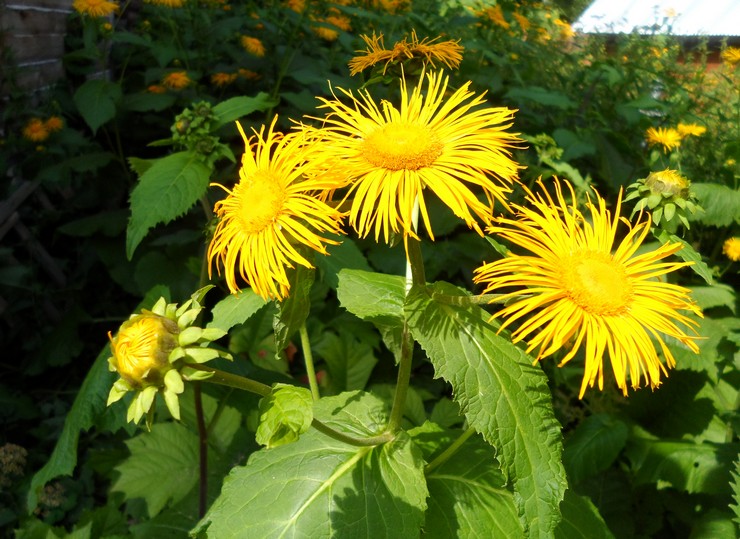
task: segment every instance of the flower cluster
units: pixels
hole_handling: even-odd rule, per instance
[[[649,146],[661,146],[666,153],[679,148],[683,140],[691,136],[695,137],[702,136],[706,131],[706,127],[695,124],[689,124],[679,123],[677,127],[657,128],[651,127],[646,130],[646,140]]]
[[[658,225],[662,222],[670,223],[676,219],[688,229],[690,225],[687,217],[696,213],[702,209],[698,204],[695,194],[690,189],[691,182],[677,171],[670,169],[650,173],[647,177],[628,186],[629,193],[624,201],[628,201],[639,198],[633,210],[632,215],[646,209],[651,210],[653,223]]]

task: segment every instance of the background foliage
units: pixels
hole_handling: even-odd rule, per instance
[[[0,116],[6,135],[0,147],[4,199],[12,195],[20,179],[36,183],[37,196],[18,210],[36,242],[41,240],[53,263],[41,259],[27,238],[7,234],[0,249],[2,295],[6,303],[0,338],[7,352],[0,366],[0,528],[19,537],[180,537],[195,529],[213,536],[272,536],[275,525],[351,537],[367,535],[469,537],[489,528],[506,537],[524,536],[519,512],[553,520],[530,523],[532,533],[562,537],[734,537],[739,517],[737,266],[721,253],[722,241],[738,234],[740,159],[740,71],[711,61],[721,44],[688,44],[668,34],[618,36],[612,39],[573,34],[568,23],[579,14],[576,5],[505,1],[484,6],[451,0],[320,2],[239,2],[187,0],[181,8],[132,3],[108,20],[73,14],[67,38],[66,78],[36,103],[12,89]],[[571,179],[582,197],[590,184],[608,197],[653,171],[678,167],[691,181],[703,211],[678,233],[700,256],[697,271],[685,270],[679,277],[703,309],[701,355],[675,349],[678,365],[660,389],[632,392],[626,400],[611,384],[578,400],[581,366],[556,367],[553,360],[536,367],[518,347],[501,345],[479,308],[450,308],[464,332],[434,332],[426,326],[446,323],[450,310],[421,293],[403,298],[404,252],[365,240],[348,240],[319,261],[312,287],[303,291],[312,308],[308,324],[324,396],[313,412],[331,424],[366,428],[383,423],[392,397],[399,321],[405,316],[422,349],[416,351],[403,425],[407,434],[382,447],[349,447],[310,430],[295,443],[260,449],[258,396],[204,385],[203,406],[210,429],[206,519],[199,519],[199,441],[190,388],[182,398],[180,423],[160,419],[148,434],[125,423],[125,407],[104,407],[113,376],[107,370],[106,336],[140,306],[151,306],[160,295],[183,302],[199,285],[215,193],[207,188],[210,180],[229,184],[244,146],[232,122],[257,128],[278,113],[280,127],[316,109],[316,96],[330,96],[331,87],[357,88],[367,81],[349,75],[346,63],[362,45],[359,34],[383,33],[388,45],[414,30],[421,36],[459,39],[466,51],[453,85],[471,80],[475,91],[487,90],[489,103],[517,108],[514,129],[529,141],[518,154],[524,184],[555,175]],[[236,300],[211,292],[212,326],[230,331],[223,343],[237,360],[221,367],[268,383],[305,384],[305,372],[291,318],[273,332],[275,305],[249,295]],[[424,245],[427,280],[446,293],[454,285],[474,292],[471,269],[496,255],[490,245],[438,208],[434,214],[436,243]],[[645,144],[645,130],[684,122],[702,125],[707,131],[669,154]],[[523,378],[496,379],[494,361],[506,361],[537,383],[495,405],[494,424],[488,424],[493,401],[468,396],[520,385]],[[244,519],[240,508],[249,503],[252,516],[275,510],[272,501],[286,492],[305,497],[305,520],[297,523],[276,512],[274,522]],[[485,434],[468,439],[453,458],[421,477],[418,462],[429,462],[458,437],[464,423]],[[23,134],[30,121],[61,117],[64,127],[37,141]],[[563,488],[566,474],[569,488],[559,508],[542,504],[542,490]],[[340,494],[334,512],[327,512],[331,498],[309,486],[324,482]],[[326,458],[352,471],[340,478],[327,478]],[[512,443],[495,429],[496,421],[521,429]],[[289,484],[267,481],[259,470],[279,468]],[[528,417],[516,416],[531,400],[543,403]],[[356,510],[371,505],[365,525]],[[363,300],[369,294],[383,299],[371,307]],[[450,351],[467,361],[444,361]]]

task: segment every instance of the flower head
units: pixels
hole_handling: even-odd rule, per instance
[[[34,142],[41,142],[45,140],[49,137],[50,132],[45,122],[38,118],[33,118],[23,127],[23,136],[28,140]]]
[[[694,214],[701,209],[697,202],[696,196],[690,189],[691,182],[677,171],[669,169],[661,171],[652,172],[645,179],[641,179],[628,187],[629,193],[625,200],[640,199],[633,210],[632,217],[636,213],[647,209],[652,212],[652,221],[656,226],[662,221],[667,223],[677,218],[686,228],[690,228],[687,214]]]
[[[229,195],[215,205],[215,213],[220,219],[208,250],[210,276],[213,263],[219,260],[222,264],[228,287],[233,294],[239,291],[238,276],[245,280],[255,292],[264,298],[282,299],[288,295],[290,287],[286,268],[294,268],[296,264],[312,268],[312,263],[299,252],[304,246],[326,255],[326,244],[337,243],[321,234],[340,232],[341,213],[314,195],[345,186],[345,180],[331,173],[313,175],[312,167],[321,161],[315,161],[317,146],[304,140],[299,132],[284,136],[274,131],[276,118],[266,133],[264,125],[256,136],[249,140],[238,125],[246,146],[239,175],[239,183],[230,190],[220,185]]]
[[[679,147],[680,147],[682,138],[677,129],[671,128],[654,128],[652,127],[647,129],[646,136],[647,141],[650,146],[661,145],[663,146],[664,151],[670,151]]]
[[[641,378],[654,389],[676,360],[664,341],[664,335],[675,339],[697,354],[696,337],[687,335],[679,325],[694,329],[696,322],[678,311],[688,311],[701,316],[699,308],[691,301],[688,289],[663,281],[661,277],[689,264],[662,261],[682,248],[680,243],[667,243],[654,250],[636,254],[650,230],[650,218],[633,224],[620,216],[621,192],[612,216],[603,199],[595,192],[595,201],[589,201],[590,220],[565,200],[561,183],[555,180],[555,198],[550,195],[539,180],[543,194],[534,194],[528,190],[525,204],[512,204],[517,213],[514,218],[500,217],[488,230],[526,250],[529,254],[511,254],[505,258],[484,265],[476,270],[475,282],[486,284],[485,293],[516,287],[498,299],[509,304],[493,316],[505,319],[500,329],[519,322],[512,334],[513,342],[528,340],[527,352],[537,349],[538,360],[561,350],[566,352],[559,365],[569,362],[582,347],[585,352],[585,369],[579,397],[596,384],[603,390],[604,356],[608,356],[617,385],[626,396],[628,378],[633,388],[639,387]],[[619,221],[628,226],[622,241],[616,240]],[[666,363],[660,361],[654,342],[659,344]],[[573,188],[566,183],[573,197]]]
[[[119,7],[118,3],[106,0],[74,0],[72,6],[74,10],[83,15],[84,15],[96,18],[109,16],[118,11]]]
[[[63,119],[58,116],[51,116],[46,120],[44,124],[47,130],[51,133],[59,131],[64,127],[64,123]]]
[[[241,43],[244,49],[251,54],[258,57],[264,57],[266,52],[265,48],[261,40],[257,38],[248,36],[241,36]]]
[[[211,75],[211,83],[218,87],[223,87],[228,85],[234,82],[237,78],[239,74],[233,73],[218,72]]]
[[[736,47],[727,47],[721,54],[722,60],[728,64],[733,66],[740,63],[740,48]]]
[[[500,107],[484,107],[484,94],[476,96],[469,89],[470,81],[447,96],[448,78],[441,73],[430,73],[410,92],[402,78],[400,104],[398,108],[384,100],[379,107],[367,91],[356,98],[349,91],[341,91],[352,100],[350,104],[324,99],[321,108],[330,109],[322,131],[325,141],[320,147],[330,162],[341,163],[353,182],[347,197],[353,196],[350,212],[350,223],[363,238],[374,228],[376,241],[382,233],[388,243],[391,232],[416,237],[413,221],[414,206],[417,200],[426,229],[433,236],[424,198],[424,190],[431,191],[470,227],[483,234],[474,216],[489,224],[495,199],[505,205],[509,186],[516,178],[519,166],[511,157],[509,150],[521,140],[505,130],[511,126],[514,111]],[[471,187],[481,188],[487,202],[480,201]]]
[[[740,261],[740,237],[733,237],[726,240],[723,244],[722,252],[726,255],[729,260],[734,261]]]
[[[210,287],[195,292],[191,299],[179,307],[175,304],[168,304],[164,298],[156,302],[151,311],[146,310],[134,315],[121,325],[115,337],[109,335],[112,356],[108,358],[110,370],[118,373],[120,377],[111,388],[107,402],[108,406],[119,400],[128,392],[135,392],[134,397],[128,409],[127,420],[137,423],[147,413],[147,426],[150,427],[153,417],[153,404],[155,396],[160,392],[173,418],[180,419],[178,395],[184,391],[183,380],[202,379],[210,374],[190,367],[220,357],[231,358],[228,354],[206,347],[210,342],[225,335],[224,331],[215,328],[203,329],[192,325],[202,309],[201,300]]]
[[[385,49],[383,34],[377,35],[373,33],[372,37],[361,35],[367,46],[365,50],[355,51],[362,54],[349,61],[350,74],[354,75],[382,62],[384,75],[389,65],[415,59],[420,60],[423,66],[435,67],[435,62],[442,64],[452,69],[457,68],[462,60],[463,47],[456,41],[451,40],[438,42],[439,37],[433,39],[423,38],[420,42],[416,33],[413,29],[410,43],[406,38],[394,44],[393,49]]]
[[[679,123],[677,126],[677,130],[681,137],[684,138],[690,136],[701,136],[706,133],[706,127],[695,124],[689,124]]]
[[[189,77],[186,71],[175,71],[177,72],[172,72],[164,76],[162,80],[162,86],[169,89],[178,90],[184,89],[192,83],[192,81]]]

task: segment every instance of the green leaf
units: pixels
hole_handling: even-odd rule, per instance
[[[131,194],[131,218],[127,229],[126,246],[127,257],[131,259],[136,248],[151,228],[160,223],[167,223],[187,212],[206,191],[212,169],[203,162],[201,157],[189,151],[185,151],[169,155],[159,160],[144,173]]]
[[[614,537],[598,510],[588,497],[578,495],[567,489],[561,507],[562,518],[555,531],[555,539],[591,539],[595,538],[606,539]]]
[[[734,522],[740,525],[740,453],[735,460],[733,466],[731,473],[731,480],[730,484],[732,491],[732,498],[735,504],[730,504],[730,508],[734,514]]]
[[[418,536],[426,506],[427,490],[423,473],[423,461],[419,450],[403,431],[393,441],[379,446],[355,446],[342,443],[311,428],[295,443],[253,453],[245,466],[235,467],[224,482],[221,494],[192,533],[220,539],[254,537],[310,537],[314,539],[329,537],[411,537]],[[367,393],[352,392],[333,397],[323,398],[314,405],[315,416],[332,427],[356,436],[377,434],[385,424],[383,402]]]
[[[354,269],[370,272],[371,268],[366,258],[354,242],[350,238],[337,236],[332,238],[342,242],[337,245],[329,245],[327,248],[328,256],[317,256],[315,261],[317,266],[322,272],[323,278],[328,285],[335,289],[339,286],[339,272],[343,269]]]
[[[322,333],[320,339],[315,341],[313,347],[316,355],[325,361],[329,377],[329,386],[332,393],[336,394],[345,391],[364,389],[377,362],[372,346],[365,342],[359,340],[352,334],[348,332],[343,332],[338,335],[328,331]]]
[[[261,92],[253,97],[243,96],[233,97],[214,106],[212,110],[216,117],[213,130],[256,111],[263,111],[268,109],[277,105],[277,101],[272,98],[265,92]]]
[[[596,414],[585,418],[564,442],[563,462],[569,478],[573,484],[577,484],[589,477],[608,468],[612,464],[624,447],[630,430],[625,423],[607,414]]]
[[[466,441],[451,458],[427,473],[427,483],[429,491],[428,508],[425,516],[424,537],[446,539],[455,537],[487,539],[493,537],[512,539],[525,537],[517,512],[512,493],[505,488],[505,479],[495,462],[493,449],[481,437],[475,436]],[[433,455],[446,449],[462,432],[443,430],[430,423],[409,431],[414,441],[426,447],[427,460],[431,461]]]
[[[704,279],[707,284],[714,285],[714,279],[712,271],[702,259],[701,254],[694,249],[691,245],[679,237],[664,230],[660,230],[655,237],[663,244],[670,243],[680,243],[684,246],[675,254],[680,258],[686,262],[693,262],[689,267],[698,275]]]
[[[690,287],[692,292],[692,296],[701,309],[705,310],[718,307],[727,307],[733,314],[735,313],[736,297],[734,288],[728,285],[721,283],[716,283],[712,286],[700,286]]]
[[[138,92],[140,93],[127,94],[123,100],[123,106],[126,110],[134,112],[156,112],[165,110],[174,104],[176,100],[176,95],[169,93],[161,94],[146,92]]]
[[[699,183],[691,183],[691,190],[697,197],[700,204],[705,211],[698,213],[690,219],[710,226],[727,227],[734,223],[740,222],[740,191],[733,189],[721,184]]]
[[[310,293],[315,277],[315,270],[298,264],[290,276],[290,295],[278,304],[278,311],[274,318],[273,323],[276,345],[276,355],[279,359],[281,353],[287,346],[290,339],[300,328],[305,322],[310,312]]]
[[[212,310],[212,320],[207,324],[206,328],[216,328],[226,331],[239,324],[246,322],[253,315],[269,303],[250,289],[246,289],[236,294],[230,294],[216,304]]]
[[[144,432],[125,442],[132,454],[114,469],[120,474],[110,491],[123,493],[127,499],[141,498],[145,501],[150,518],[156,515],[170,503],[176,503],[183,499],[198,483],[199,473],[199,441],[196,435],[179,423],[155,423],[149,432]]]
[[[77,450],[80,431],[89,429],[104,415],[114,415],[115,411],[106,408],[108,394],[116,376],[108,370],[107,359],[110,355],[110,346],[106,345],[96,359],[85,378],[65,419],[64,425],[49,460],[45,464],[32,478],[27,497],[27,506],[30,512],[36,507],[40,489],[49,481],[59,476],[71,476],[77,463]],[[151,308],[159,297],[168,294],[166,287],[156,287],[150,290],[138,308]],[[109,428],[113,430],[125,425],[125,415],[120,415],[119,421],[113,421]]]
[[[451,383],[454,396],[471,425],[495,448],[502,469],[511,479],[521,520],[528,537],[550,537],[559,520],[559,505],[567,485],[561,458],[562,448],[560,429],[552,409],[546,377],[538,367],[532,365],[532,359],[506,339],[497,335],[491,326],[484,321],[489,315],[477,307],[460,307],[434,302],[428,290],[412,289],[407,300],[406,309],[409,327],[414,338],[423,348],[434,365],[435,373]],[[461,290],[445,283],[436,283],[432,291],[444,294],[459,295]]]
[[[678,490],[690,493],[718,494],[729,495],[730,471],[733,460],[737,457],[739,444],[717,444],[703,443],[699,444],[689,441],[677,441],[632,437],[624,452],[631,462],[636,484],[664,482]]]
[[[94,134],[99,127],[109,121],[115,116],[116,110],[116,104],[121,98],[122,94],[121,87],[117,84],[101,79],[91,79],[83,83],[74,94],[73,98],[78,110],[87,124],[92,130]]]
[[[572,109],[577,107],[577,103],[567,96],[567,95],[540,87],[534,86],[528,87],[514,87],[507,91],[505,97],[520,102],[533,102],[550,107],[562,109]]]
[[[256,433],[256,441],[269,449],[297,441],[301,435],[307,431],[313,419],[312,396],[308,389],[290,385],[278,383],[274,387],[270,395],[261,399],[259,405],[260,423]]]

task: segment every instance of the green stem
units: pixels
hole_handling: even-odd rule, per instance
[[[460,448],[476,431],[470,426],[466,431],[461,434],[457,439],[425,467],[424,472],[428,475],[433,470],[441,465],[456,453]]]
[[[465,307],[472,305],[482,305],[499,302],[503,294],[484,294],[472,296],[460,295],[452,295],[435,292],[432,293],[432,300],[441,303]]]
[[[299,331],[306,369],[310,388],[313,400],[317,402],[320,398],[320,394],[310,344],[309,338],[305,323],[300,326]]]
[[[407,322],[404,320],[401,348],[401,356],[399,362],[399,367],[395,392],[390,416],[388,424],[388,431],[395,433],[400,429],[406,402],[411,373],[413,348],[414,342],[409,330]]]
[[[210,373],[213,375],[203,381],[243,390],[265,397],[272,394],[272,387],[253,380],[199,364],[189,364],[188,366],[192,369]],[[385,432],[375,436],[363,437],[357,437],[337,431],[319,420],[314,418],[312,422],[312,426],[321,432],[339,441],[357,446],[374,446],[394,440],[394,433],[390,431]]]
[[[207,496],[208,488],[207,484],[208,472],[207,462],[208,450],[208,435],[204,417],[204,413],[202,403],[202,390],[200,382],[197,382],[193,384],[194,390],[194,401],[197,426],[199,438],[199,498],[198,513],[200,518],[204,517],[207,506]]]

